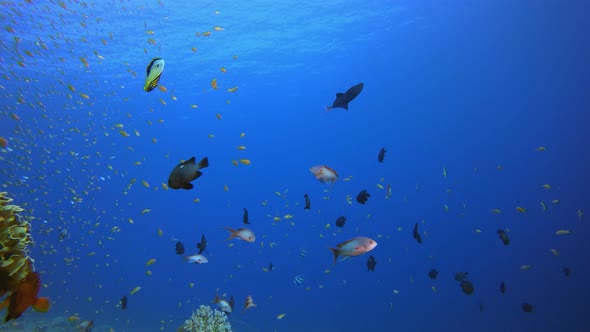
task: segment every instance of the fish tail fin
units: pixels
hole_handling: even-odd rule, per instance
[[[331,106],[326,106],[326,111],[329,112],[331,111],[333,107]]]
[[[199,162],[198,167],[200,169],[205,168],[209,166],[208,159],[209,158],[205,157]]]
[[[234,239],[237,235],[237,231],[229,227],[225,226],[224,226],[226,230],[228,230],[230,232],[230,236],[225,240],[228,241]]]
[[[10,297],[5,297],[7,298],[3,300],[0,304],[0,310],[1,310],[9,306],[10,302]]]
[[[334,266],[336,263],[337,259],[339,256],[339,249],[331,248],[328,249],[332,252],[333,256],[333,262],[332,266]]]
[[[50,302],[49,298],[45,297],[40,297],[36,299],[32,305],[34,309],[40,312],[46,312],[49,310],[50,306]]]

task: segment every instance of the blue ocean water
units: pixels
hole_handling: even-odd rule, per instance
[[[0,134],[9,144],[0,150],[0,184],[32,218],[34,242],[31,254],[44,284],[40,294],[53,300],[49,313],[25,312],[21,318],[0,326],[0,331],[17,331],[71,316],[94,321],[96,331],[175,331],[199,304],[211,305],[216,294],[236,298],[235,312],[228,316],[234,331],[533,331],[586,331],[588,326],[589,234],[588,122],[590,71],[588,4],[582,1],[385,1],[32,1],[4,1],[0,7],[1,36],[0,53]],[[168,175],[180,160],[208,157],[210,165],[190,190],[165,190]],[[361,235],[379,242],[372,252],[333,264],[329,247]],[[192,254],[203,233],[207,238],[207,264],[188,265],[173,248],[179,239]],[[228,241],[225,227],[241,228],[243,208],[247,207],[256,242]],[[143,92],[147,64],[158,56],[166,61],[158,90]],[[365,87],[349,108],[326,111],[336,94],[362,81]],[[332,186],[319,183],[308,168],[327,164],[341,175]],[[464,294],[454,276],[465,271],[476,289],[472,295]],[[354,200],[362,189],[372,194],[365,206]],[[507,229],[512,243],[503,246],[497,229]],[[250,294],[258,306],[244,312],[243,301]],[[411,235],[416,222],[424,242],[419,245]],[[373,273],[365,266],[369,254],[378,261]],[[130,299],[125,312],[117,305],[124,294]],[[305,192],[311,197],[311,210],[303,210]],[[334,225],[339,215],[348,217],[344,228]],[[382,164],[376,158],[381,147],[388,149]],[[533,305],[533,312],[522,312],[523,302]],[[434,281],[427,274],[432,268],[440,272]],[[296,275],[304,276],[301,285],[292,281]],[[60,232],[66,229],[70,236],[60,241]],[[387,199],[385,189],[389,183],[393,195]],[[250,165],[231,163],[243,159],[251,161]],[[569,230],[572,234],[556,235],[557,230]],[[276,269],[263,272],[271,262]],[[507,292],[498,291],[503,280]]]

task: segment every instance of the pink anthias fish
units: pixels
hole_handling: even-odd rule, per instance
[[[337,180],[339,176],[337,172],[333,169],[327,166],[323,165],[317,165],[319,166],[314,166],[310,168],[310,172],[321,182],[327,184],[332,184]]]
[[[343,257],[344,259],[348,257],[358,256],[366,253],[372,250],[377,246],[377,242],[369,238],[365,237],[356,237],[341,243],[337,245],[337,248],[329,248],[332,252],[334,256],[334,261],[333,265],[335,265],[338,257]]]
[[[201,254],[193,254],[195,255],[191,255],[185,256],[185,261],[189,263],[200,264],[208,263],[208,259],[204,256]]]
[[[230,237],[226,240],[231,240],[237,237],[238,238],[247,242],[251,243],[255,241],[255,235],[253,231],[249,229],[245,228],[240,228],[236,230],[233,229],[228,227],[224,227],[230,232]]]

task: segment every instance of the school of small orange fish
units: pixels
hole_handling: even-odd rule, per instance
[[[240,90],[231,77],[231,62],[240,60],[238,55],[228,54],[227,65],[219,68],[219,75],[197,83],[203,94],[197,97],[182,94],[165,86],[174,78],[164,72],[157,87],[158,99],[149,110],[132,110],[131,102],[147,93],[134,88],[143,83],[146,62],[130,63],[118,57],[110,44],[116,44],[119,32],[109,31],[107,24],[91,12],[85,2],[58,1],[48,6],[35,5],[29,0],[3,8],[10,14],[3,18],[3,52],[9,52],[10,56],[2,55],[3,69],[0,79],[0,92],[4,101],[0,110],[0,122],[11,121],[12,132],[0,132],[0,189],[10,191],[17,187],[24,194],[16,199],[33,215],[44,206],[52,220],[34,220],[47,225],[36,237],[42,255],[62,255],[65,266],[74,268],[79,260],[96,255],[104,256],[108,260],[96,266],[109,267],[109,242],[116,241],[118,232],[130,232],[159,206],[141,207],[134,200],[124,198],[141,190],[154,191],[170,189],[164,177],[157,185],[145,179],[133,177],[134,168],[153,163],[154,158],[139,156],[135,153],[137,147],[146,143],[161,144],[155,132],[164,136],[171,131],[165,126],[168,109],[174,107],[199,112],[198,98],[206,98],[209,93],[227,93],[226,104],[231,106],[230,97],[239,96]],[[326,261],[335,265],[339,257],[358,256],[373,250],[378,251],[377,240],[360,235],[351,239],[327,239],[326,246],[332,247],[333,257],[326,249]],[[353,180],[353,175],[339,179],[338,170],[326,165],[309,165],[311,175],[326,185],[324,200],[329,198],[331,186]],[[228,162],[236,166],[256,167],[256,162],[246,158],[246,132],[236,131],[235,136],[237,144],[228,152]],[[157,58],[165,36],[158,36],[158,31],[144,22],[145,46],[143,60]],[[229,33],[219,25],[206,30],[192,32],[193,47],[183,51],[187,56],[207,50],[199,45],[204,38],[215,38],[216,34]],[[113,198],[114,206],[99,206],[92,204],[96,196],[115,195],[107,186],[110,178],[124,178],[128,184]],[[68,246],[64,249],[54,243],[52,239],[67,240],[69,228],[76,224],[86,236],[76,240],[76,248]],[[298,205],[286,214],[269,213],[267,217],[272,224],[287,221],[294,227],[296,213],[303,213],[302,205]],[[251,243],[257,241],[254,227],[233,229],[226,225],[231,239],[237,238]],[[52,24],[38,26],[39,34],[27,32],[17,17],[40,17]],[[496,206],[489,206],[489,213],[499,215],[509,213],[524,215],[533,207],[503,205],[503,210]],[[80,35],[74,40],[50,25],[60,25],[60,20],[78,20],[78,25],[73,29]],[[111,77],[101,78],[90,75],[95,67],[110,66],[117,61],[117,68],[125,68]],[[368,199],[388,199],[392,194],[390,185],[381,177],[373,196]],[[40,70],[37,76],[22,76],[22,68],[41,68],[48,64],[46,58],[56,61],[50,73]],[[161,174],[168,172],[178,161],[190,158],[194,152],[200,159],[199,150],[180,156],[164,156],[169,167]],[[65,67],[78,69],[78,78],[72,81],[61,80]],[[560,200],[556,197],[539,203],[540,211],[559,206]],[[276,248],[280,240],[273,241],[266,234],[259,243],[260,247]],[[338,232],[330,228],[330,220],[320,232],[319,237],[336,237]],[[189,263],[204,264],[208,259],[201,255],[186,256]],[[104,252],[84,252],[88,242],[97,242]],[[109,105],[111,100],[129,103],[128,109],[112,109]],[[248,294],[245,301],[245,310],[257,307],[253,295]],[[79,43],[95,51],[91,54],[79,54],[76,47]],[[142,126],[135,120],[138,112],[145,112],[148,117]],[[555,236],[567,236],[573,233],[568,229],[555,229]],[[524,153],[549,153],[543,145]],[[127,86],[112,84],[121,77],[133,83]],[[540,183],[537,190],[549,192],[553,190],[551,185]],[[208,194],[196,191],[194,202],[199,203]],[[62,187],[48,186],[46,182],[60,179]],[[164,236],[165,225],[158,225],[156,237]],[[56,281],[45,281],[44,287],[61,287]],[[157,263],[157,259],[146,257],[146,268]],[[96,95],[91,91],[105,91],[105,85],[111,86],[111,92]],[[274,194],[279,197],[286,197],[288,190],[279,189]],[[64,105],[60,110],[47,108],[48,103]],[[447,168],[441,165],[441,178],[447,180]],[[548,247],[547,251],[556,257],[560,255],[557,249]],[[201,133],[211,140],[216,139],[215,132]],[[295,284],[303,283],[303,274],[292,279]],[[130,291],[128,295],[135,295],[143,287],[139,285]],[[346,197],[346,204],[353,204],[354,192]],[[222,110],[211,116],[223,122]],[[375,239],[389,240],[392,235],[380,234]],[[223,308],[228,303],[220,297],[216,302]],[[441,204],[440,209],[452,213],[450,206]],[[75,313],[69,312],[72,322],[80,319]],[[220,190],[229,191],[231,185],[228,181]],[[583,210],[575,211],[578,220],[583,218]],[[526,271],[532,267],[524,263],[519,269]],[[144,130],[153,134],[150,138],[141,134]],[[275,318],[282,319],[287,313],[278,313]],[[264,199],[261,204],[267,207],[270,199]],[[110,150],[119,152],[107,155],[103,151]],[[261,268],[265,272],[272,270],[271,266]],[[17,93],[2,93],[9,88]],[[42,256],[35,258],[38,263],[44,261]],[[84,219],[88,214],[93,215],[93,220]],[[213,11],[212,16],[221,15],[220,11]],[[297,255],[306,256],[303,248]],[[58,265],[44,269],[60,269]],[[503,171],[502,166],[496,166],[498,172]],[[478,227],[474,233],[484,233]],[[153,271],[147,270],[145,275],[150,276]],[[398,231],[408,231],[399,226]],[[234,247],[233,240],[227,247]]]

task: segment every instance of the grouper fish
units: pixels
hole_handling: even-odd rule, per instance
[[[190,182],[200,177],[203,174],[198,170],[205,168],[209,166],[207,157],[203,158],[197,165],[196,160],[194,156],[188,160],[177,165],[171,172],[169,176],[168,182],[168,186],[173,189],[186,189],[188,190],[194,187]]]

